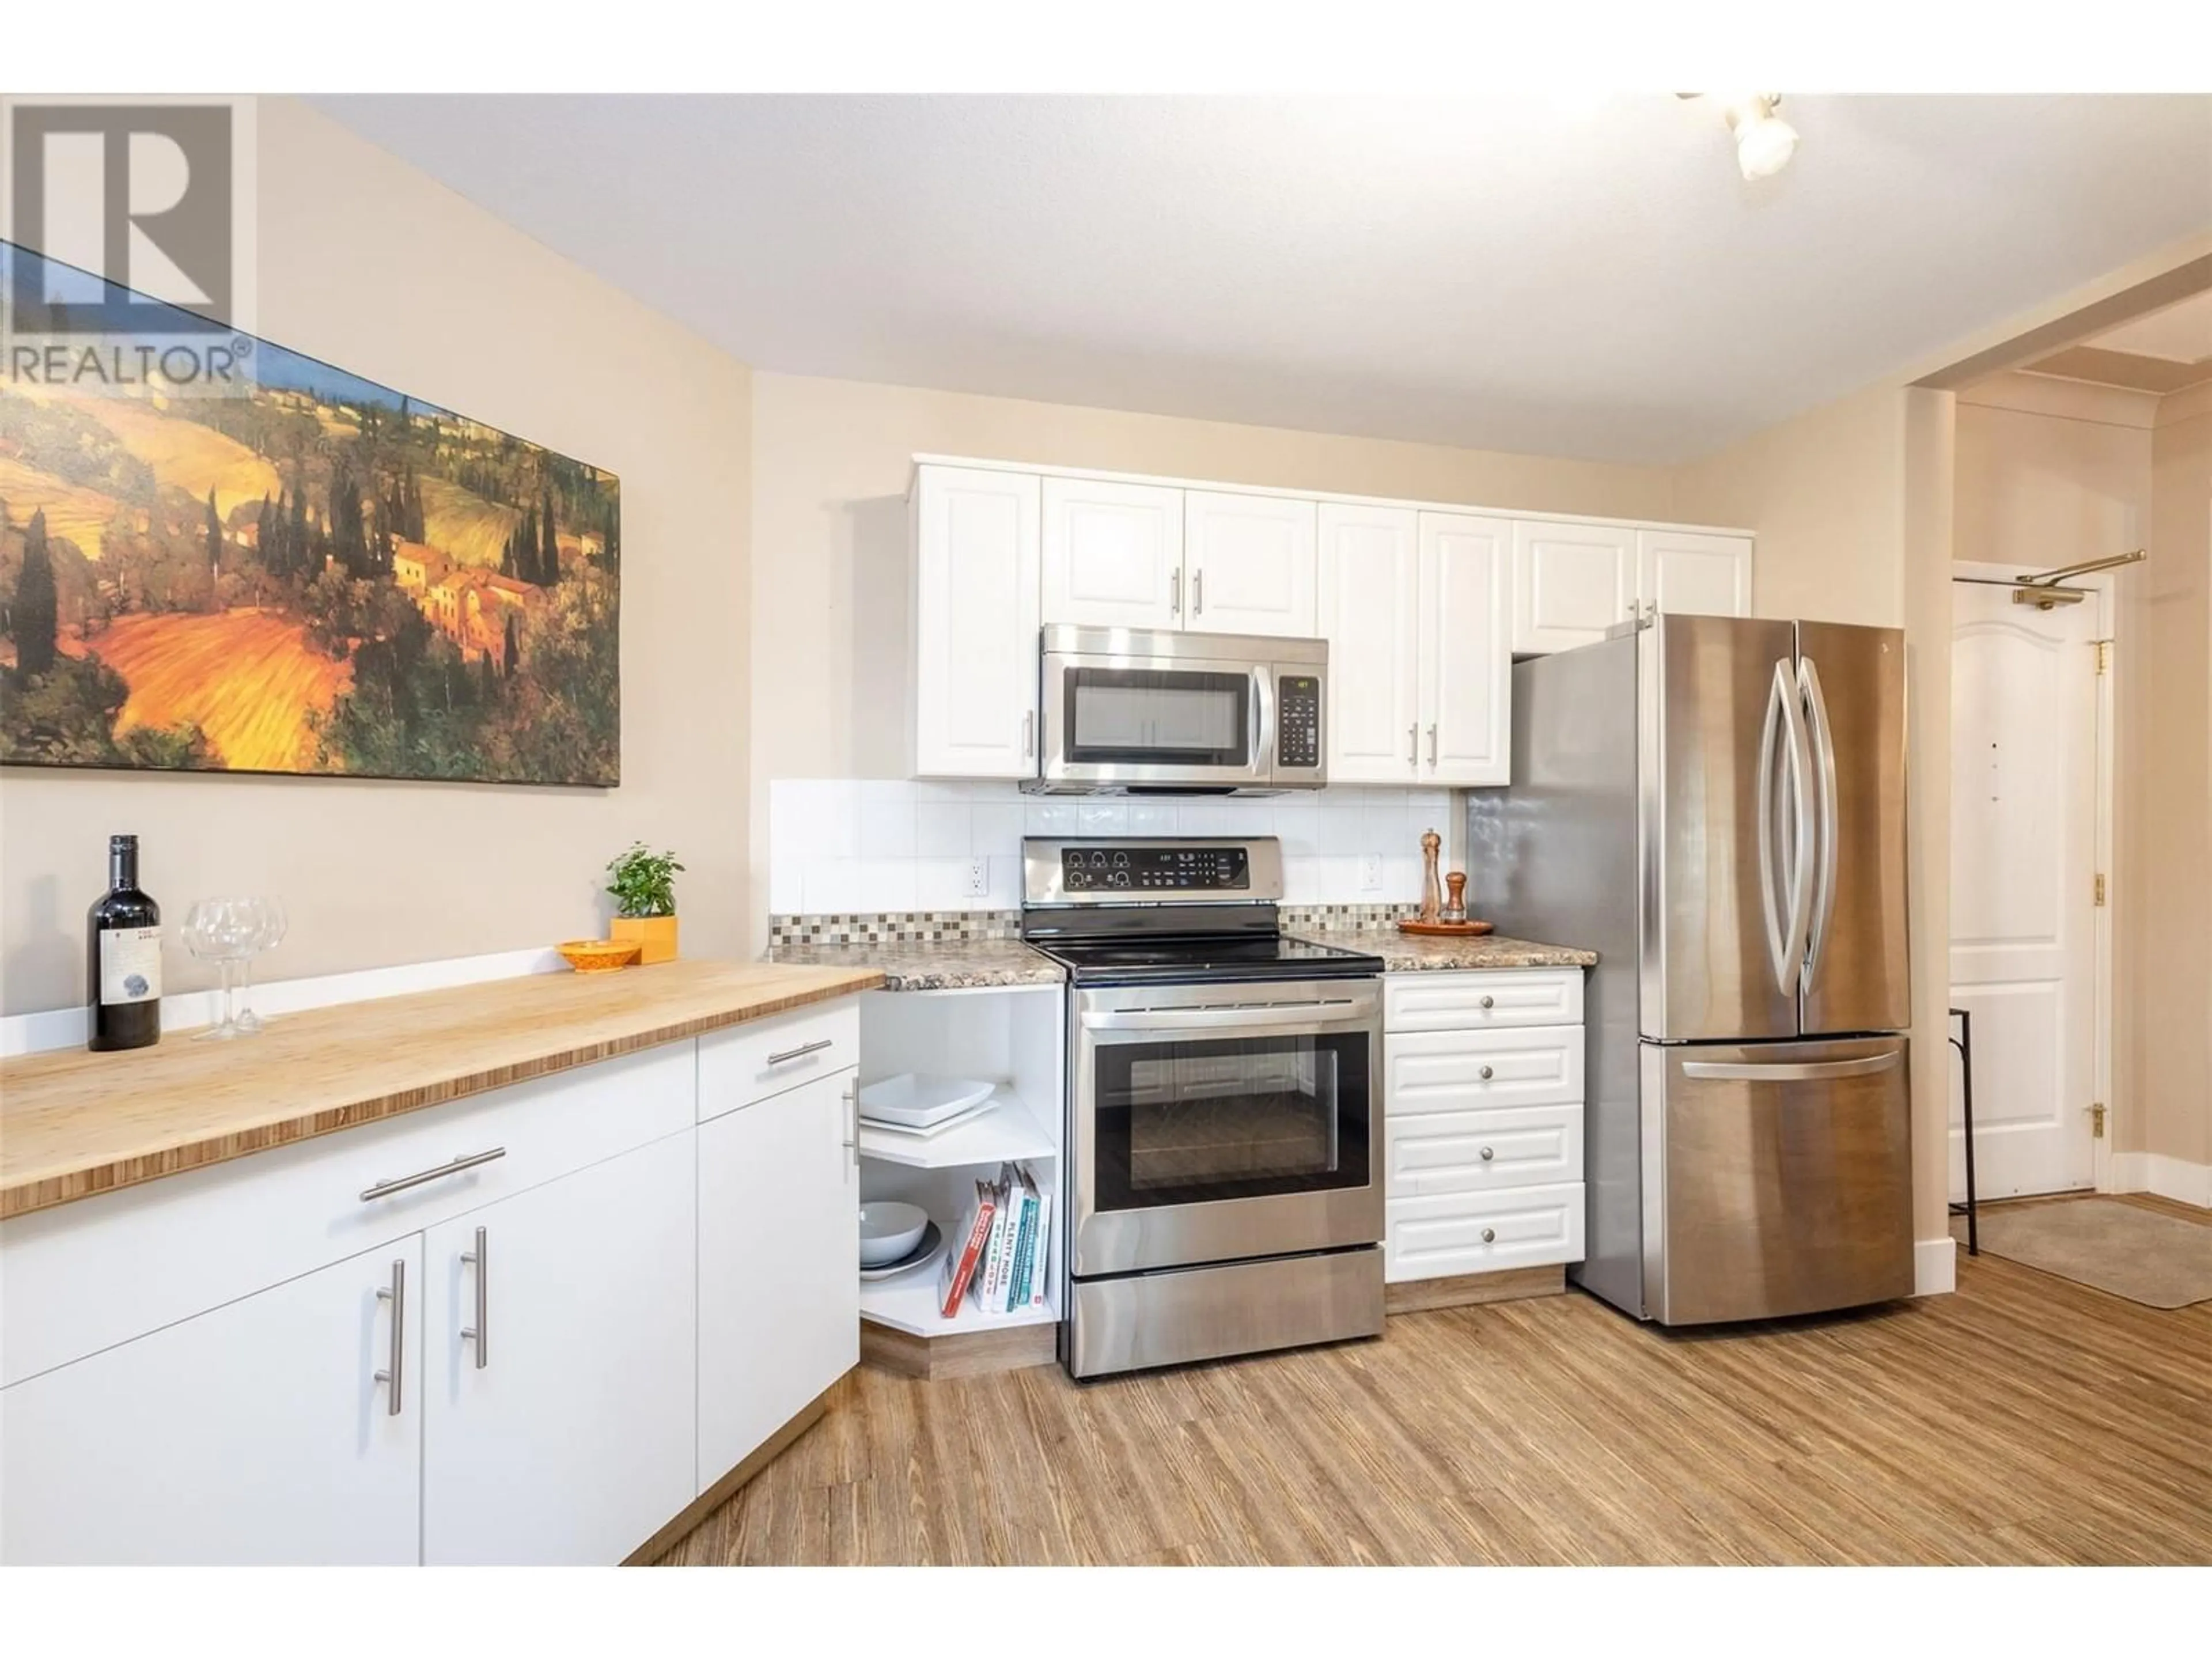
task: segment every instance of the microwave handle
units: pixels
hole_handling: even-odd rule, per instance
[[[1275,707],[1276,698],[1275,672],[1271,665],[1257,666],[1253,672],[1259,726],[1254,751],[1253,771],[1262,779],[1272,779],[1275,769]]]

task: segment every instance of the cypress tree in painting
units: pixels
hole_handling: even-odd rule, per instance
[[[58,622],[57,591],[43,508],[34,512],[28,526],[9,617],[15,643],[17,671],[24,676],[46,675],[54,665]]]
[[[207,551],[211,574],[220,572],[222,550],[222,526],[216,506],[214,490],[211,486],[205,499]]]
[[[538,580],[540,586],[550,586],[558,581],[560,574],[557,539],[551,494],[549,487],[542,495],[542,547]]]
[[[510,611],[506,617],[504,630],[504,657],[503,670],[504,677],[511,679],[517,670],[519,664],[519,643],[515,617]]]

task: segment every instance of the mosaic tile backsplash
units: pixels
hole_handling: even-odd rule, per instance
[[[867,780],[775,780],[769,784],[769,910],[777,918],[1017,911],[1020,902],[1020,846],[1023,836],[1274,835],[1282,841],[1287,906],[1381,907],[1390,916],[1419,902],[1421,876],[1420,836],[1432,828],[1451,840],[1452,796],[1448,790],[1343,787],[1304,794],[1240,799],[1050,799],[1024,796],[1012,784],[950,784]],[[970,892],[971,864],[981,860],[984,891]],[[1371,858],[1376,885],[1363,884],[1364,865]]]

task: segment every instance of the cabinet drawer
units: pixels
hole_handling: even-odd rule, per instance
[[[682,1042],[21,1217],[0,1225],[0,1383],[9,1383],[402,1237],[689,1127],[694,1119],[696,1045]],[[504,1156],[383,1198],[362,1200],[366,1188],[496,1147]]]
[[[1480,1029],[1518,1025],[1579,1024],[1583,1018],[1583,974],[1581,969],[1544,970],[1425,971],[1385,976],[1385,1027],[1389,1032]]]
[[[1394,1116],[1385,1121],[1386,1194],[1390,1198],[1486,1191],[1501,1188],[1577,1182],[1583,1178],[1583,1106],[1569,1104]]]
[[[1510,1188],[1484,1193],[1392,1197],[1386,1203],[1386,1279],[1394,1282],[1577,1261],[1583,1256],[1583,1187],[1579,1183]]]
[[[823,1006],[811,1007],[705,1036],[699,1040],[698,1116],[700,1122],[859,1064],[859,1018],[856,998],[847,998]]]
[[[1571,1025],[1465,1031],[1409,1032],[1385,1036],[1386,1117],[1494,1107],[1574,1103],[1583,1100],[1585,1029]]]

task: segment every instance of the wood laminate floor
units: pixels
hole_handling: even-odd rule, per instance
[[[1861,1314],[1679,1336],[1638,1326],[1582,1294],[1393,1317],[1383,1340],[1076,1386],[1056,1366],[931,1383],[861,1370],[844,1382],[827,1419],[668,1553],[674,1564],[1829,1563],[2212,1563],[2212,1304],[2161,1312],[1962,1249],[1959,1293]]]

